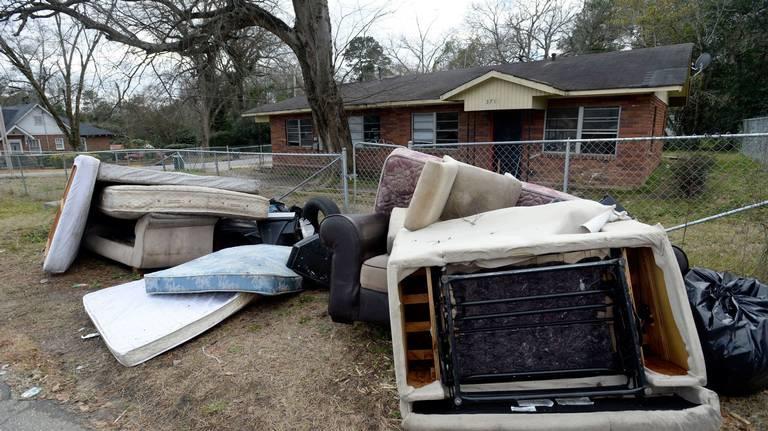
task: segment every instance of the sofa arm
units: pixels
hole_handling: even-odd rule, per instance
[[[374,214],[332,215],[325,218],[320,227],[320,237],[322,242],[332,252],[330,290],[328,312],[334,322],[351,323],[359,318],[360,273],[362,264],[366,259],[386,252],[386,241],[389,219],[388,214],[376,213]]]

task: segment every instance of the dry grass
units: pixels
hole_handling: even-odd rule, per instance
[[[118,364],[99,338],[81,341],[80,335],[94,329],[82,307],[81,298],[87,292],[134,279],[135,275],[125,268],[90,255],[82,256],[66,275],[46,278],[40,269],[41,252],[52,211],[35,202],[0,197],[0,266],[2,285],[0,289],[0,364],[10,364],[9,383],[19,392],[32,385],[42,385],[44,397],[59,400],[86,417],[97,429],[153,429],[160,430],[213,429],[391,429],[399,426],[389,335],[384,329],[366,325],[341,325],[332,323],[326,313],[327,291],[310,291],[288,297],[261,300],[254,303],[209,332],[143,365],[128,369]],[[83,282],[89,287],[74,287]]]
[[[91,255],[83,255],[66,275],[48,278],[40,271],[41,253],[54,210],[42,206],[42,201],[57,199],[64,183],[60,177],[30,179],[28,185],[32,198],[22,196],[19,180],[0,179],[0,295],[0,364],[10,364],[8,382],[19,392],[32,385],[43,386],[43,397],[58,400],[86,417],[92,426],[99,429],[153,429],[160,430],[203,429],[391,429],[400,426],[388,330],[361,324],[352,326],[333,324],[326,315],[327,292],[311,291],[294,296],[257,301],[205,334],[145,364],[129,369],[118,364],[100,339],[80,340],[80,334],[93,329],[80,300],[85,293],[137,278],[129,269]],[[702,225],[672,235],[673,242],[684,244],[693,264],[759,275],[768,266],[753,258],[766,255],[766,210]],[[768,391],[748,397],[722,398],[726,429],[768,429]],[[73,287],[84,282],[88,287]]]

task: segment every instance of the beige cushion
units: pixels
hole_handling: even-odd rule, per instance
[[[381,255],[375,256],[363,262],[360,275],[360,283],[361,287],[368,289],[387,293],[387,264],[389,257],[388,253]]]
[[[523,184],[512,175],[503,175],[467,164],[456,161],[448,156],[444,156],[445,163],[456,163],[458,167],[456,176],[440,219],[445,220],[460,218],[493,210],[515,206],[519,198]]]
[[[404,227],[405,220],[407,212],[407,208],[402,208],[394,207],[391,213],[388,227],[387,240],[387,245],[386,247],[387,253],[391,253],[394,241],[398,231]]]
[[[430,225],[439,220],[444,208],[457,174],[458,162],[439,162],[430,160],[426,162],[419,178],[405,218],[404,227],[409,230],[414,231]]]

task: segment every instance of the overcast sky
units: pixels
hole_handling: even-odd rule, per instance
[[[459,30],[467,11],[473,2],[469,0],[395,0],[391,1],[373,0],[329,0],[329,6],[333,17],[358,9],[372,11],[383,7],[390,13],[376,21],[370,34],[381,41],[399,38],[400,35],[413,36],[418,35],[417,24],[417,17],[423,30],[431,25],[429,34],[432,38]],[[342,23],[342,27],[348,27],[352,20],[348,20]]]

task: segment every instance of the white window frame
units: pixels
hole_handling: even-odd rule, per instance
[[[33,118],[34,125],[38,126],[44,124],[44,118],[42,114],[40,115],[34,115]]]
[[[9,152],[12,154],[20,154],[24,153],[22,141],[19,139],[8,139],[9,148]],[[18,145],[18,149],[14,149],[14,145]]]
[[[55,149],[59,151],[61,151],[65,150],[65,142],[63,137],[58,137],[54,139],[55,145]]]
[[[445,113],[456,114],[457,118],[457,126],[456,130],[457,136],[457,143],[443,143],[451,145],[458,144],[459,140],[458,138],[460,127],[459,125],[460,121],[460,113],[456,111],[444,111],[442,112],[416,112],[412,113],[411,130],[411,141],[415,144],[426,144],[437,145],[437,113],[441,114]],[[424,116],[431,115],[432,119],[431,120],[432,142],[427,142],[423,140],[415,140],[416,127],[415,127],[417,115]]]
[[[29,152],[34,153],[42,153],[42,149],[40,140],[36,138],[29,138],[27,143],[29,150]],[[33,149],[33,143],[35,144]]]
[[[596,156],[615,156],[617,153],[618,145],[614,143],[614,151],[612,154],[598,153],[581,153],[581,144],[584,115],[584,108],[595,108],[608,109],[613,108],[617,109],[616,135],[614,138],[618,139],[619,137],[621,124],[621,116],[622,110],[621,106],[578,106],[578,112],[576,136],[571,144],[571,154],[582,154]],[[546,141],[549,107],[545,112],[543,137]],[[546,153],[557,154],[564,154],[566,151],[555,151],[546,149],[546,142],[542,147],[542,151]],[[607,137],[604,139],[608,140],[613,138]],[[552,108],[555,109],[562,109],[560,108]]]
[[[88,152],[87,139],[86,137],[81,137],[80,140],[80,144],[82,148],[82,151]]]

